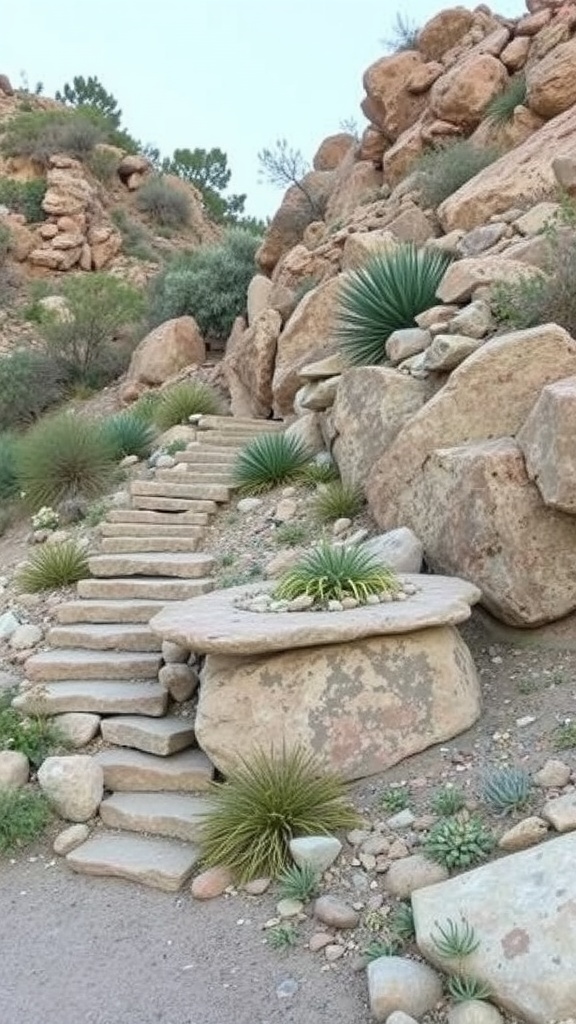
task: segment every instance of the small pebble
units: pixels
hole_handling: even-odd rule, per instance
[[[303,909],[303,902],[299,900],[286,898],[279,901],[276,906],[276,910],[279,916],[284,919],[294,917],[301,913]]]

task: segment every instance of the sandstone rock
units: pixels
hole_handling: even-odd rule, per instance
[[[100,716],[96,714],[71,712],[55,716],[53,720],[55,726],[68,745],[75,749],[86,746],[99,732],[100,724]]]
[[[374,167],[374,163],[367,161],[355,161],[353,151],[345,158],[339,170],[334,173],[336,177],[336,183],[326,207],[325,220],[327,224],[332,224],[336,221],[345,221],[354,214],[359,205],[365,204],[371,197],[379,198],[383,180],[382,172]]]
[[[184,664],[189,661],[190,653],[190,648],[180,643],[174,643],[168,640],[164,640],[162,644],[162,655],[163,659],[166,664]]]
[[[543,767],[534,776],[534,780],[535,784],[544,788],[562,788],[568,784],[571,774],[571,767],[562,761],[553,758],[546,761]]]
[[[369,125],[364,131],[361,138],[358,151],[359,159],[363,161],[369,161],[373,163],[375,167],[380,168],[382,165],[383,154],[387,146],[386,135],[373,125]]]
[[[519,822],[515,825],[507,830],[500,838],[498,844],[499,848],[508,852],[514,852],[528,848],[538,843],[547,836],[548,830],[548,825],[542,818],[535,816],[531,816]]]
[[[8,251],[14,260],[20,262],[24,262],[36,246],[36,235],[26,225],[17,223],[14,217],[4,216],[0,216],[0,220],[4,226],[8,229]]]
[[[199,680],[196,670],[190,666],[185,664],[166,664],[159,671],[158,675],[159,681],[168,691],[175,701],[180,703],[189,699],[197,689]]]
[[[96,196],[95,189],[78,171],[54,168],[48,171],[46,178],[47,189],[41,205],[45,213],[52,216],[73,216],[79,213],[83,213],[95,200]]]
[[[342,849],[342,844],[336,837],[323,835],[299,837],[291,840],[289,844],[291,856],[298,867],[308,866],[320,875],[330,867],[339,855]]]
[[[381,367],[364,367],[350,370],[343,374],[340,380],[333,409],[334,426],[338,436],[333,446],[333,454],[343,480],[347,483],[365,484],[376,461],[387,449],[401,429],[424,404],[432,394],[432,389],[427,381],[418,381],[389,368]]]
[[[280,576],[293,567],[300,559],[303,553],[302,550],[295,548],[290,548],[279,551],[266,565],[264,572],[267,579],[274,579]]]
[[[464,308],[448,321],[447,330],[449,334],[462,334],[472,338],[483,338],[492,331],[495,325],[489,304],[481,300],[476,300]]]
[[[365,542],[364,549],[379,559],[392,570],[399,573],[419,573],[422,565],[423,547],[420,541],[409,528],[399,528],[372,538]]]
[[[202,900],[211,899],[222,895],[227,888],[233,884],[233,876],[227,867],[217,866],[206,869],[194,878],[191,884],[191,894],[196,899]]]
[[[29,764],[27,756],[22,752],[14,750],[2,750],[0,753],[0,791],[7,789],[20,789],[28,783],[29,775]]]
[[[418,34],[418,49],[428,61],[438,61],[462,39],[471,28],[474,22],[474,14],[462,6],[443,10],[428,21],[420,30]]]
[[[59,815],[68,820],[76,822],[84,822],[94,816],[102,799],[103,793],[103,771],[101,766],[91,757],[85,755],[49,756],[41,766],[38,772],[38,781],[42,790]]]
[[[534,268],[515,260],[496,255],[458,260],[449,266],[438,288],[437,295],[440,300],[445,303],[463,302],[469,300],[477,288],[491,285],[496,282],[501,283],[515,282],[522,278],[535,273]]]
[[[444,65],[436,61],[432,61],[417,67],[410,77],[407,83],[407,87],[408,91],[416,94],[427,92],[431,86],[445,71]]]
[[[386,1018],[386,1024],[418,1024],[418,1022],[411,1016],[401,1011],[395,1011]]]
[[[272,880],[268,877],[259,878],[253,879],[243,885],[243,889],[248,895],[257,896],[263,895],[269,888]]]
[[[437,334],[424,353],[422,367],[426,370],[438,372],[449,372],[459,365],[483,344],[483,340],[456,334]]]
[[[448,1012],[447,1024],[503,1024],[503,1017],[495,1006],[482,1000],[468,1000],[451,1007]]]
[[[264,273],[271,273],[283,254],[300,241],[308,224],[318,219],[318,211],[324,208],[334,184],[334,171],[313,171],[304,176],[301,183],[305,191],[293,185],[287,190],[279,207],[268,227],[262,243],[256,254],[256,262]]]
[[[313,381],[326,379],[341,375],[344,370],[348,368],[343,356],[339,353],[337,353],[320,360],[302,367],[299,373],[299,377],[306,381]]]
[[[448,870],[442,865],[430,861],[422,854],[414,854],[399,860],[394,860],[384,878],[384,887],[387,891],[401,899],[408,898],[415,890],[446,880],[449,876]]]
[[[60,832],[53,841],[53,850],[57,855],[64,856],[85,842],[88,838],[90,833],[89,827],[85,824],[77,824],[69,827]]]
[[[560,211],[560,207],[558,203],[550,202],[542,202],[533,207],[521,215],[514,223],[515,228],[523,235],[535,235],[541,233],[544,229],[555,221]]]
[[[510,73],[514,73],[523,68],[526,63],[530,49],[531,44],[529,36],[517,36],[511,40],[500,54],[500,59]]]
[[[18,619],[13,612],[7,611],[0,615],[0,640],[8,640],[18,628],[20,624]]]
[[[405,130],[394,143],[383,155],[382,164],[385,179],[391,186],[395,186],[404,179],[411,169],[415,162],[422,154],[424,150],[424,142],[421,123],[418,122]]]
[[[9,643],[12,650],[26,650],[35,646],[42,640],[43,634],[42,629],[38,626],[34,624],[24,624],[18,626],[11,635]]]
[[[196,322],[192,317],[185,316],[166,321],[147,335],[139,344],[133,353],[127,375],[128,380],[151,385],[161,384],[187,366],[193,363],[200,364],[205,360],[205,346]]]
[[[542,59],[529,68],[526,78],[528,106],[538,115],[546,119],[553,118],[572,107],[576,102],[576,40],[571,40],[556,47]]]
[[[272,379],[278,339],[282,327],[281,315],[275,310],[270,308],[260,314],[253,321],[252,325],[232,345],[228,344],[224,361],[224,373],[230,389],[234,394],[234,383],[238,382],[243,391],[249,414],[254,417],[268,417],[272,407]]]
[[[386,341],[385,347],[386,355],[391,364],[395,366],[411,356],[424,351],[431,342],[431,336],[428,331],[418,327],[414,327],[393,331]]]
[[[442,983],[439,976],[426,964],[396,956],[383,956],[369,963],[367,969],[370,1011],[375,1021],[385,1021],[393,1011],[402,1011],[419,1019],[425,1014],[435,1009],[442,996]]]
[[[436,233],[434,227],[428,217],[414,204],[405,204],[400,214],[387,224],[387,230],[402,242],[413,242],[417,244],[422,244],[432,238]]]
[[[381,58],[369,67],[364,74],[363,82],[367,97],[362,104],[362,108],[367,118],[389,138],[394,140],[417,119],[424,108],[426,101],[424,97],[409,92],[407,85],[414,71],[423,63],[421,55],[417,51],[410,50],[399,52],[390,56]]]
[[[576,792],[569,792],[553,799],[547,802],[542,810],[542,817],[551,824],[557,832],[567,832],[576,829]]]
[[[556,181],[562,190],[572,197],[576,191],[576,156],[566,156],[555,158],[552,163],[552,170]]]
[[[335,349],[332,333],[336,309],[342,280],[338,277],[327,281],[305,295],[278,338],[276,360],[272,384],[273,399],[275,415],[282,417],[292,412],[294,397],[300,385],[298,374],[301,368],[309,363],[332,353]]]
[[[341,899],[331,895],[325,895],[316,899],[314,906],[314,916],[324,924],[332,928],[345,929],[352,929],[356,927],[360,919],[359,913]]]
[[[285,434],[289,437],[294,437],[303,443],[312,456],[320,453],[324,451],[324,442],[316,413],[308,413],[299,417],[296,421],[286,428]]]
[[[313,167],[315,171],[330,171],[336,168],[350,149],[356,143],[354,136],[347,132],[341,132],[328,136],[323,140],[315,154],[313,160]]]
[[[574,450],[573,440],[576,427],[576,376],[551,383],[544,388],[519,433],[517,440],[524,455],[528,477],[535,482],[546,505],[552,508],[576,515],[576,454]]]
[[[270,295],[272,288],[272,281],[267,277],[261,274],[256,274],[249,283],[247,294],[247,307],[248,325],[251,326],[257,318],[269,308],[270,300]]]
[[[465,257],[471,257],[476,256],[495,245],[506,233],[508,226],[504,223],[494,223],[475,228],[466,234],[457,244],[457,251],[460,256]]]
[[[118,174],[121,180],[127,181],[133,174],[138,174],[142,175],[151,170],[151,165],[149,159],[145,156],[141,154],[127,154],[123,156],[118,168]]]
[[[430,94],[430,106],[434,116],[469,129],[478,124],[491,100],[503,90],[508,78],[505,68],[497,58],[488,54],[477,54],[458,63],[433,84]]]
[[[0,74],[0,91],[6,96],[14,96],[14,90],[11,84],[8,76],[4,74]]]
[[[294,401],[295,407],[299,410],[322,411],[329,408],[333,405],[338,387],[339,377],[334,377],[321,381],[307,384],[298,390]]]
[[[495,861],[442,883],[414,893],[412,900],[418,945],[427,959],[448,971],[453,963],[440,957],[433,941],[438,921],[465,919],[474,930],[479,941],[478,949],[466,960],[467,973],[488,985],[495,1002],[508,1013],[532,1024],[546,1024],[573,1016],[576,987],[576,925],[573,908],[576,897],[576,882],[573,866],[576,849],[576,835],[569,835]],[[486,896],[497,893],[497,899]]]
[[[387,229],[361,233],[355,233],[348,236],[344,245],[341,264],[343,270],[355,270],[364,265],[368,259],[376,255],[385,255],[398,247],[398,239]]]
[[[438,305],[424,311],[416,316],[415,320],[418,326],[424,329],[429,329],[432,327],[436,327],[440,324],[446,324],[448,329],[448,325],[460,311],[458,305]]]

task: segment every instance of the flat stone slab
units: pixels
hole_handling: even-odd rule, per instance
[[[102,721],[101,728],[103,738],[106,742],[139,750],[160,756],[167,756],[195,744],[195,735],[193,723],[190,719],[179,718],[174,716],[149,719],[143,716],[122,715],[108,718]]]
[[[165,836],[189,842],[195,842],[199,840],[201,828],[206,814],[210,807],[210,802],[205,798],[177,793],[117,792],[100,803],[99,813],[102,820],[108,827]]]
[[[98,577],[155,576],[185,578],[193,578],[204,577],[212,571],[215,565],[214,557],[206,554],[158,553],[111,554],[96,555],[89,559],[89,568],[92,575]]]
[[[195,579],[185,579],[142,576],[126,578],[89,578],[79,582],[77,588],[78,596],[84,599],[107,600],[153,599],[163,602],[188,600],[195,596],[209,592],[213,589],[214,581],[206,576]]]
[[[194,536],[179,536],[167,535],[159,528],[156,536],[149,537],[129,536],[104,537],[100,543],[100,550],[104,553],[131,553],[160,552],[183,553],[196,551],[201,544],[201,532]]]
[[[134,652],[151,652],[158,651],[160,646],[158,638],[149,628],[147,624],[123,624],[117,623],[93,623],[62,625],[54,627],[48,633],[47,640],[52,647],[76,647],[91,650],[118,650]]]
[[[138,623],[147,624],[150,618],[164,607],[165,602],[160,600],[135,598],[131,600],[122,600],[90,599],[66,602],[57,606],[55,610],[57,619],[62,625],[66,625],[79,623],[98,624]]]
[[[213,766],[204,752],[198,749],[189,749],[164,757],[127,748],[108,749],[95,754],[95,759],[104,770],[104,784],[107,789],[122,791],[157,792],[161,790],[195,792],[206,790],[210,787],[214,771]]]
[[[450,577],[419,575],[407,575],[402,578],[420,587],[420,591],[405,601],[363,606],[341,612],[314,611],[270,613],[259,613],[238,609],[234,603],[239,597],[274,589],[274,584],[256,584],[215,591],[172,607],[166,607],[150,621],[150,627],[164,639],[169,639],[199,653],[232,654],[252,654],[346,642],[367,637],[409,633],[436,626],[461,623],[470,617],[472,604],[480,600],[481,593],[477,587],[461,579]]]
[[[36,685],[20,693],[13,702],[14,706],[26,714],[53,715],[68,712],[84,712],[102,714],[120,714],[154,716],[163,716],[166,712],[168,701],[168,692],[158,684],[151,682],[118,682],[106,680],[92,680],[90,681],[63,681]]]
[[[203,526],[209,524],[210,515],[206,512],[187,512],[179,513],[161,512],[131,509],[118,509],[109,511],[101,528],[109,524],[127,525],[138,524],[147,524],[152,526],[163,525],[173,526],[178,525],[190,525]]]
[[[479,948],[466,959],[466,972],[490,986],[493,1002],[529,1024],[547,1024],[572,1018],[576,1005],[576,842],[576,834],[570,834],[495,861],[459,876],[413,893],[412,900],[418,945],[427,958],[446,972],[457,965],[438,956],[432,937],[437,931],[437,923],[465,919],[474,930],[479,941]]]
[[[92,838],[68,854],[66,859],[70,867],[78,873],[100,876],[117,877],[140,883],[169,892],[178,891],[191,875],[199,857],[199,851],[195,846],[167,839],[149,838],[127,835],[107,835]]]
[[[25,662],[25,673],[31,681],[45,681],[91,679],[133,679],[137,680],[156,679],[161,661],[160,654],[117,651],[98,651],[60,648],[33,655]]]

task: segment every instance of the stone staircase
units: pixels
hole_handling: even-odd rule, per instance
[[[213,589],[214,559],[200,550],[205,529],[217,509],[229,501],[233,490],[232,467],[240,447],[257,434],[281,430],[283,425],[268,421],[202,416],[196,424],[195,437],[186,449],[176,454],[174,468],[154,470],[150,479],[136,479],[130,484],[131,508],[110,511],[101,526],[101,552],[89,558],[91,577],[77,584],[77,600],[64,602],[56,608],[57,622],[46,637],[50,648],[29,658],[24,667],[28,683],[14,702],[24,712],[54,715],[66,712],[87,712],[101,715],[101,734],[106,746],[93,756],[102,765],[106,795],[98,812],[105,829],[97,829],[89,839],[66,856],[71,868],[77,872],[131,879],[169,891],[178,890],[192,872],[199,856],[196,841],[201,818],[206,809],[214,766],[196,745],[193,720],[170,712],[168,691],[157,680],[162,661],[161,641],[148,627],[149,619],[170,601],[182,601]]]

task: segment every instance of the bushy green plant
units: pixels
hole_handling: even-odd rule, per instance
[[[388,939],[372,939],[362,951],[365,963],[369,963],[382,957],[398,955],[399,949],[398,943]]]
[[[102,119],[93,116],[83,108],[73,110],[38,110],[30,112],[19,113],[7,123],[0,145],[0,150],[7,156],[24,156],[43,166],[47,166],[51,156],[64,152],[80,159],[85,158],[99,142],[106,141],[106,126]]]
[[[383,808],[391,814],[397,813],[409,807],[410,803],[410,791],[408,787],[390,786],[380,795],[380,802]]]
[[[189,381],[176,384],[160,392],[159,397],[153,409],[153,418],[160,430],[165,431],[176,425],[188,423],[189,417],[197,414],[212,415],[223,415],[223,404],[217,392],[208,385],[200,381]]]
[[[309,529],[306,524],[295,522],[287,522],[279,525],[274,533],[274,539],[279,545],[297,546],[303,543],[308,539],[309,533]]]
[[[17,450],[17,473],[21,489],[25,494],[27,504],[34,510],[46,505],[54,507],[62,500],[79,495],[96,498],[105,490],[111,479],[115,464],[114,450],[102,431],[93,423],[70,414],[64,414],[46,418],[29,430],[19,443]]]
[[[28,561],[17,574],[16,583],[19,590],[26,593],[34,593],[69,586],[90,575],[86,553],[75,541],[70,540],[58,543],[47,543],[40,546],[33,552]]]
[[[296,836],[330,834],[339,829],[354,827],[359,819],[345,799],[345,789],[337,778],[324,772],[317,760],[299,745],[290,750],[285,748],[280,752],[256,750],[248,759],[240,758],[224,784],[215,784],[211,797],[211,807],[206,814],[201,830],[200,845],[206,865],[226,865],[240,882],[264,876],[278,877],[290,862],[289,841]]]
[[[391,911],[389,918],[389,924],[392,931],[402,942],[410,942],[415,936],[415,931],[414,918],[411,904],[402,902]]]
[[[449,869],[456,869],[469,867],[486,859],[494,848],[494,837],[481,820],[475,817],[466,818],[453,817],[441,820],[434,825],[422,844],[426,855],[432,860],[443,865]]]
[[[447,785],[437,790],[433,796],[431,802],[432,811],[436,814],[443,817],[450,817],[458,813],[465,805],[466,799],[464,793],[457,787]]]
[[[16,497],[19,492],[19,485],[16,464],[16,446],[17,442],[15,436],[9,433],[4,433],[0,435],[0,501],[6,501]]]
[[[102,424],[102,431],[112,447],[115,458],[119,460],[129,455],[135,455],[140,459],[148,456],[151,452],[155,437],[155,429],[141,418],[129,412],[123,412],[111,417]]]
[[[148,178],[138,190],[136,197],[136,201],[138,209],[149,216],[158,225],[174,229],[184,227],[190,222],[190,203],[185,191],[167,180],[162,175],[156,175]]]
[[[255,272],[255,255],[260,239],[249,231],[236,228],[227,231],[217,243],[205,244],[172,260],[153,282],[151,296],[151,320],[154,325],[175,317],[190,315],[195,318],[204,337],[210,340],[227,339],[236,317],[245,311],[248,285]]]
[[[28,788],[23,789],[0,789],[0,853],[7,853],[23,847],[39,837],[52,817],[45,795]]]
[[[394,592],[399,587],[396,575],[359,545],[348,547],[331,545],[327,542],[323,542],[305,554],[299,562],[281,578],[274,594],[279,600],[292,600],[303,595],[309,596],[317,603],[325,605],[329,600],[341,600],[349,596],[363,603],[369,595]]]
[[[488,147],[478,148],[469,140],[465,139],[440,145],[421,156],[414,169],[419,173],[419,185],[421,197],[426,205],[435,208],[467,182],[496,160],[500,154],[496,149]]]
[[[530,800],[532,784],[529,773],[521,768],[507,766],[497,769],[493,769],[485,774],[481,786],[481,794],[484,801],[494,810],[501,813],[506,813],[526,807]]]
[[[111,185],[117,178],[117,173],[120,161],[118,154],[111,149],[101,148],[96,148],[89,156],[86,161],[90,171],[103,185]]]
[[[491,988],[485,983],[469,975],[456,974],[449,977],[446,983],[446,987],[447,993],[451,996],[455,1003],[464,1003],[470,1001],[480,1001],[485,1000],[491,996]]]
[[[317,894],[319,883],[318,873],[310,865],[305,863],[301,866],[291,865],[285,868],[279,878],[280,894],[282,898],[295,899],[306,903]]]
[[[431,940],[438,955],[446,959],[462,959],[469,956],[478,949],[480,942],[474,929],[464,917],[458,922],[449,917],[443,924],[435,922],[436,931],[431,936]]]
[[[123,207],[117,207],[111,211],[111,216],[122,237],[123,251],[128,255],[140,260],[158,263],[159,259],[152,246],[152,237],[149,231],[138,221],[130,217]]]
[[[503,92],[492,99],[486,110],[486,115],[494,124],[499,125],[505,124],[512,119],[516,107],[525,103],[527,94],[527,87],[525,74],[521,72],[511,78]]]
[[[253,438],[241,449],[233,466],[233,481],[245,494],[258,494],[297,479],[310,458],[310,454],[304,443],[297,438],[281,433],[264,433]]]
[[[60,400],[63,393],[63,371],[45,354],[33,350],[21,349],[0,357],[0,430],[4,431],[27,424],[38,418],[46,409]]]
[[[297,941],[297,930],[294,924],[285,922],[275,925],[268,930],[268,936],[267,943],[274,949],[281,950],[293,947]]]
[[[436,292],[452,257],[430,249],[419,249],[411,244],[404,244],[386,253],[373,256],[363,266],[347,275],[339,297],[335,333],[345,357],[354,365],[380,364],[386,361],[385,344],[390,335],[396,330],[415,326],[415,316],[437,303]]]
[[[576,722],[568,719],[563,722],[555,729],[553,737],[553,744],[556,750],[562,750],[576,748]]]
[[[155,421],[156,410],[162,396],[162,392],[158,390],[152,390],[144,392],[130,408],[131,414],[149,424],[153,424]]]
[[[46,192],[47,185],[45,178],[35,178],[25,181],[7,177],[0,177],[0,205],[6,205],[12,212],[24,215],[28,223],[35,223],[45,219],[42,203]]]
[[[11,232],[8,225],[0,222],[0,268],[3,267],[7,259],[11,243]]]
[[[347,484],[340,480],[335,480],[319,488],[312,505],[312,513],[317,520],[322,523],[329,523],[341,518],[347,518],[352,519],[362,511],[365,501],[361,488],[353,484]]]
[[[301,478],[304,483],[316,485],[323,484],[327,484],[339,479],[339,473],[336,464],[330,459],[324,459],[320,461],[314,459],[304,467],[301,476]]]
[[[58,728],[51,719],[39,716],[25,717],[11,706],[16,691],[8,690],[0,694],[0,750],[13,750],[18,751],[26,755],[33,766],[37,768],[53,750],[64,745],[64,739]]]
[[[32,309],[50,354],[69,380],[96,387],[106,384],[126,368],[131,349],[127,336],[140,322],[144,312],[144,298],[140,291],[112,275],[103,272],[69,277],[61,283],[59,290],[66,302],[69,313],[63,317],[61,310],[47,310],[38,304]],[[125,338],[123,343],[117,340],[120,334]]]
[[[381,40],[382,44],[387,51],[391,53],[397,53],[405,51],[417,49],[419,29],[417,25],[408,18],[397,12],[393,26],[393,34],[390,38]]]

